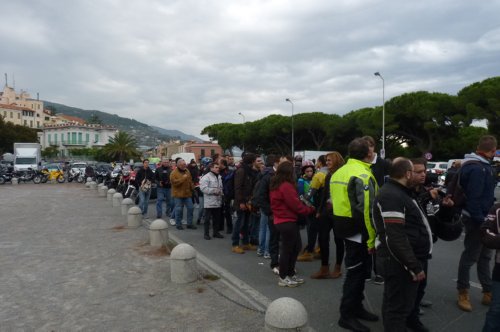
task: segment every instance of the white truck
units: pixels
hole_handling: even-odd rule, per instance
[[[36,170],[38,166],[41,161],[41,147],[39,143],[14,143],[14,169],[18,171],[26,170],[29,168]]]

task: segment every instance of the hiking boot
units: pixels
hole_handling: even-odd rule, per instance
[[[296,287],[299,285],[298,283],[287,276],[283,279],[279,278],[278,285],[284,287]]]
[[[313,258],[316,259],[321,259],[321,254],[320,249],[321,248],[317,247],[313,250]]]
[[[233,246],[232,248],[232,252],[235,253],[239,254],[243,254],[246,252],[239,246]]]
[[[484,305],[489,306],[491,304],[492,298],[492,293],[490,292],[483,292],[483,297],[481,303]]]
[[[307,251],[308,250],[303,250],[305,251],[297,257],[297,261],[302,262],[309,262],[313,261],[313,254]]]
[[[469,296],[468,291],[467,289],[459,289],[458,299],[457,303],[459,308],[464,311],[469,312],[473,311],[472,310],[472,306],[471,305]]]
[[[312,275],[311,276],[312,279],[327,279],[331,278],[331,276],[329,272],[329,265],[325,265],[320,267],[320,270]]]
[[[245,244],[240,247],[244,250],[249,251],[253,251],[257,250],[257,246],[250,244]]]
[[[341,266],[339,264],[335,264],[334,269],[330,274],[331,278],[335,279],[339,278],[342,274],[341,270]]]

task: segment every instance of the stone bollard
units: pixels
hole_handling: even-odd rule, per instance
[[[160,219],[155,219],[151,224],[149,228],[150,241],[150,245],[152,246],[156,246],[160,247],[163,245],[167,245],[168,241],[168,228],[167,224],[164,220]]]
[[[123,197],[121,193],[115,193],[113,196],[113,203],[112,201],[113,207],[120,207],[123,199]]]
[[[106,197],[107,195],[108,188],[107,187],[103,185],[103,186],[100,187],[99,192],[99,196],[102,197]]]
[[[93,181],[91,177],[87,177],[86,179],[86,183],[92,182]]]
[[[129,208],[133,206],[134,204],[133,200],[130,198],[124,198],[121,203],[121,211],[122,215],[126,216],[128,213]]]
[[[308,315],[304,306],[298,301],[289,297],[283,297],[277,299],[270,304],[267,309],[265,315],[265,326],[264,331],[312,331],[308,326]]]
[[[91,181],[89,186],[91,190],[92,189],[95,190],[97,186],[97,183],[93,181]]]
[[[170,256],[171,262],[170,266],[171,274],[171,278],[172,282],[177,283],[188,283],[196,281],[198,277],[198,271],[196,257],[196,252],[194,248],[188,244],[182,243],[176,246],[172,251]]]
[[[140,226],[142,221],[142,212],[140,208],[136,206],[132,206],[128,211],[128,217],[127,219],[128,223],[128,227],[132,228],[136,228]]]
[[[90,182],[86,182],[85,185],[86,188],[89,189],[90,189]]]
[[[116,190],[114,189],[109,189],[107,192],[107,200],[112,202],[113,198],[113,196],[116,192]]]
[[[12,185],[18,185],[19,183],[19,179],[15,177],[14,176],[11,180]]]

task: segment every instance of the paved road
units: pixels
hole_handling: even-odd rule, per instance
[[[144,244],[148,236],[145,229],[113,229],[124,224],[124,217],[111,207],[109,202],[79,184],[23,184],[16,186],[8,184],[0,186],[0,326],[0,331],[239,331],[260,331],[264,324],[264,318],[262,314],[236,305],[228,299],[248,305],[239,295],[220,281],[200,281],[186,285],[173,284],[170,280],[170,262],[168,257],[145,255],[153,249]]]
[[[311,326],[320,331],[344,330],[336,325],[339,317],[338,310],[341,295],[342,279],[332,280],[314,280],[306,277],[306,283],[300,287],[292,289],[279,287],[277,283],[277,277],[270,272],[268,260],[257,257],[255,252],[247,252],[243,255],[232,254],[230,250],[231,243],[228,235],[225,239],[213,239],[209,241],[203,239],[201,227],[195,231],[183,231],[171,230],[172,234],[195,247],[199,251],[258,291],[271,301],[284,296],[291,296],[304,304],[309,314]],[[473,282],[471,292],[471,300],[474,309],[472,313],[466,313],[459,310],[456,305],[456,277],[459,258],[463,248],[463,236],[458,240],[452,242],[438,241],[434,247],[433,258],[429,263],[429,281],[425,298],[433,302],[432,308],[425,309],[425,313],[421,318],[422,322],[433,331],[466,332],[481,331],[487,308],[479,303],[482,295],[478,283],[475,267],[471,271],[471,278]],[[383,286],[366,283],[366,306],[380,315]],[[309,276],[319,268],[319,261],[304,263],[298,263],[298,273],[304,276]],[[367,323],[373,331],[383,331],[382,323]],[[303,230],[302,234],[303,240],[306,234]],[[498,196],[500,190],[496,190]],[[330,257],[334,257],[333,252]]]

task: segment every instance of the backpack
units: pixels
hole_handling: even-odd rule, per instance
[[[461,180],[462,168],[459,169],[459,170],[449,183],[447,189],[447,194],[450,196],[454,203],[454,207],[458,210],[464,209],[466,202],[466,197],[464,189],[461,184]],[[466,163],[473,163],[482,164],[478,161],[470,161]]]
[[[223,193],[226,199],[234,199],[235,193],[234,187],[235,187],[234,181],[235,175],[235,170],[231,170],[223,179]]]

